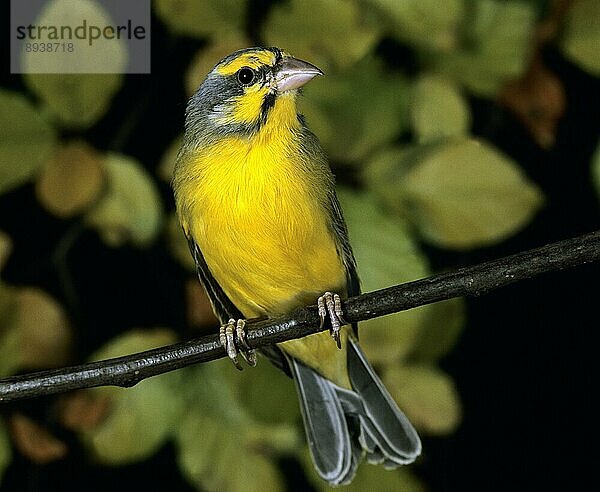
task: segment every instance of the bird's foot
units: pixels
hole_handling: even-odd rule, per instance
[[[341,349],[340,331],[342,326],[347,323],[344,320],[340,296],[337,294],[329,292],[325,292],[317,301],[319,317],[320,317],[320,328],[323,328],[326,318],[329,317],[331,326],[330,331],[331,336],[335,340],[337,347]]]
[[[238,354],[241,354],[247,364],[253,367],[257,364],[256,354],[255,350],[251,349],[246,340],[245,319],[230,319],[227,324],[221,326],[219,336],[221,345],[225,348],[228,356],[239,371],[243,369],[238,360]],[[240,349],[235,345],[235,336],[236,334]]]

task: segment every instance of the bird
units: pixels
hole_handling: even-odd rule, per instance
[[[189,100],[186,110],[183,142],[176,158],[172,181],[177,213],[197,267],[197,272],[221,324],[219,339],[234,364],[240,369],[239,354],[251,365],[256,365],[256,353],[246,343],[246,319],[278,317],[304,306],[317,304],[322,327],[329,326],[328,330],[260,349],[275,365],[294,378],[312,462],[319,475],[332,485],[350,484],[362,459],[391,469],[414,461],[422,450],[418,434],[388,392],[358,345],[357,325],[348,326],[343,319],[342,299],[360,294],[356,263],[348,238],[348,232],[335,191],[335,178],[319,142],[296,107],[303,85],[324,73],[318,68],[275,47],[253,47],[236,51],[219,61]]]

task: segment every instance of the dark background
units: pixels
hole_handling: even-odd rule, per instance
[[[446,438],[424,438],[424,456],[415,471],[433,491],[526,489],[543,490],[587,489],[596,480],[595,466],[599,456],[597,448],[596,337],[600,265],[594,264],[525,281],[468,301],[468,325],[454,351],[441,363],[454,379],[464,405],[464,421],[456,433]],[[85,327],[85,334],[76,341],[82,358],[124,329],[134,326],[174,326],[185,337],[183,270],[168,254],[160,240],[146,251],[127,247],[108,250],[93,232],[83,232],[74,246],[68,261],[78,302],[74,305],[52,263],[53,248],[73,224],[49,215],[37,205],[31,184],[0,196],[0,226],[14,241],[13,253],[2,275],[7,282],[17,285],[39,285],[66,306],[75,323]],[[422,245],[435,270],[472,264],[595,230],[599,224],[599,203],[589,178],[590,161],[600,135],[600,82],[570,63],[551,47],[543,52],[545,64],[562,80],[567,95],[567,111],[560,123],[555,146],[549,151],[540,150],[523,126],[494,102],[472,99],[473,133],[491,141],[523,166],[529,177],[543,189],[548,202],[536,219],[517,235],[500,245],[467,253],[456,253]],[[152,75],[128,75],[107,116],[82,136],[97,149],[111,149],[118,134],[123,146],[119,150],[135,157],[153,172],[166,146],[181,132],[186,101],[180,75],[201,43],[196,40],[172,37],[155,18],[152,27]],[[180,476],[174,461],[174,449],[168,444],[149,461],[120,468],[99,467],[88,461],[73,435],[58,427],[52,430],[71,446],[68,458],[46,466],[37,466],[13,449],[14,461],[5,473],[0,490],[62,490],[151,489],[193,490]],[[52,426],[49,399],[17,403],[14,407]],[[8,74],[8,42],[4,42],[1,87],[25,91],[21,78]],[[387,42],[380,48],[386,57],[411,69],[402,46]],[[285,462],[293,489],[304,488],[296,464]],[[170,208],[173,204],[168,184],[160,184],[163,198]],[[124,121],[134,121],[128,134],[119,133]],[[338,171],[338,180],[352,182],[354,177]],[[3,19],[8,22],[8,2],[3,2]]]

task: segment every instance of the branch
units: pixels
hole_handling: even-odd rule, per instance
[[[547,272],[565,269],[600,259],[600,230],[592,233],[492,261],[365,294],[348,299],[343,303],[344,317],[350,323],[369,319],[460,296],[478,296],[497,288]],[[16,376],[0,380],[0,402],[50,395],[72,390],[106,385],[131,386],[146,378],[198,363],[217,359],[226,356],[217,334],[123,357],[71,367]],[[292,339],[303,337],[318,331],[319,319],[316,306],[300,308],[287,316],[261,321],[248,323],[247,341],[251,347],[257,348]]]

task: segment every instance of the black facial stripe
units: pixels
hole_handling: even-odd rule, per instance
[[[280,49],[275,47],[270,48],[270,49],[275,55],[275,65],[281,62],[283,57],[282,53]]]
[[[267,82],[267,70],[271,67],[262,66],[257,69],[258,80],[259,79],[261,83],[261,86],[264,86]]]
[[[261,124],[265,124],[268,114],[269,110],[274,106],[275,102],[276,96],[274,92],[268,92],[264,98],[261,106],[260,115],[260,120]]]

